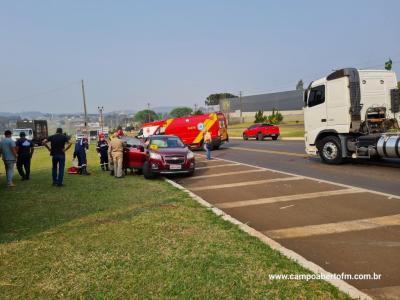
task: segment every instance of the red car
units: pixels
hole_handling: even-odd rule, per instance
[[[154,135],[149,137],[148,142],[146,160],[143,165],[143,174],[146,179],[150,179],[155,177],[160,174],[177,174],[182,173],[187,174],[190,176],[194,174],[195,168],[195,160],[193,152],[188,149],[179,137],[171,135]]]
[[[262,140],[266,137],[271,137],[273,141],[274,140],[277,140],[280,134],[280,130],[278,126],[266,123],[259,123],[250,126],[243,131],[243,138],[244,140],[248,140],[250,138],[256,138],[256,140]]]

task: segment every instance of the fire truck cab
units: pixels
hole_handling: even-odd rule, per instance
[[[202,148],[205,130],[211,132],[213,149],[218,149],[222,143],[229,141],[227,130],[227,124],[226,119],[223,113],[218,112],[216,113],[212,113],[200,115],[196,115],[178,118],[173,118],[161,121],[157,121],[144,124],[139,132],[138,136],[142,138],[146,138],[151,135],[159,134],[174,135],[180,137],[184,144],[192,148]]]

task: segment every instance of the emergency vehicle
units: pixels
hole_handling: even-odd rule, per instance
[[[157,121],[143,124],[143,125],[138,134],[138,138],[146,138],[152,135],[157,135],[161,134],[178,136],[182,140],[184,144],[193,148],[201,148],[203,144],[204,129],[210,132],[212,139],[212,145],[213,149],[218,149],[222,143],[229,141],[227,130],[227,123],[224,114],[220,112],[214,112],[207,114],[190,116],[178,118],[172,118],[165,120]]]

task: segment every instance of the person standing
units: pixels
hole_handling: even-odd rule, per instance
[[[15,185],[13,182],[13,178],[14,166],[17,156],[16,144],[15,143],[11,138],[12,134],[10,130],[6,130],[4,133],[5,137],[0,143],[0,151],[2,154],[3,161],[5,166],[7,181],[7,186],[10,187],[14,187]]]
[[[102,170],[105,171],[109,171],[109,167],[108,163],[109,163],[108,155],[108,151],[109,145],[103,133],[102,132],[99,136],[99,141],[98,141],[96,149],[99,155],[100,159],[100,165]]]
[[[17,160],[17,168],[18,172],[21,177],[22,180],[29,180],[30,178],[30,171],[31,159],[33,155],[34,151],[34,146],[31,140],[26,139],[26,135],[25,132],[21,132],[20,135],[20,139],[16,142],[17,154],[18,155]]]
[[[83,138],[78,139],[75,144],[75,148],[73,156],[73,158],[77,157],[78,159],[78,174],[83,175],[90,175],[90,174],[87,170],[87,159],[86,152],[89,148],[89,143],[87,138],[83,136]]]
[[[115,132],[114,137],[110,142],[109,147],[109,151],[111,158],[112,156],[113,164],[114,174],[116,178],[122,178],[123,176],[123,171],[122,173],[123,165],[123,143],[119,136],[118,136]]]
[[[44,146],[49,150],[52,157],[52,170],[53,186],[61,187],[65,185],[63,183],[65,164],[65,152],[71,147],[70,138],[64,134],[61,128],[57,128],[56,134],[51,136],[46,140],[43,141]],[[48,143],[50,142],[50,148]]]
[[[204,148],[206,152],[207,160],[211,160],[211,154],[212,144],[212,140],[211,133],[207,130],[205,130],[204,135]]]

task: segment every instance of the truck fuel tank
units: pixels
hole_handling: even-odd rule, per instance
[[[389,135],[384,135],[378,140],[377,145],[377,151],[379,155],[379,156],[383,157],[392,158],[400,158],[400,134],[392,135],[387,134]]]

